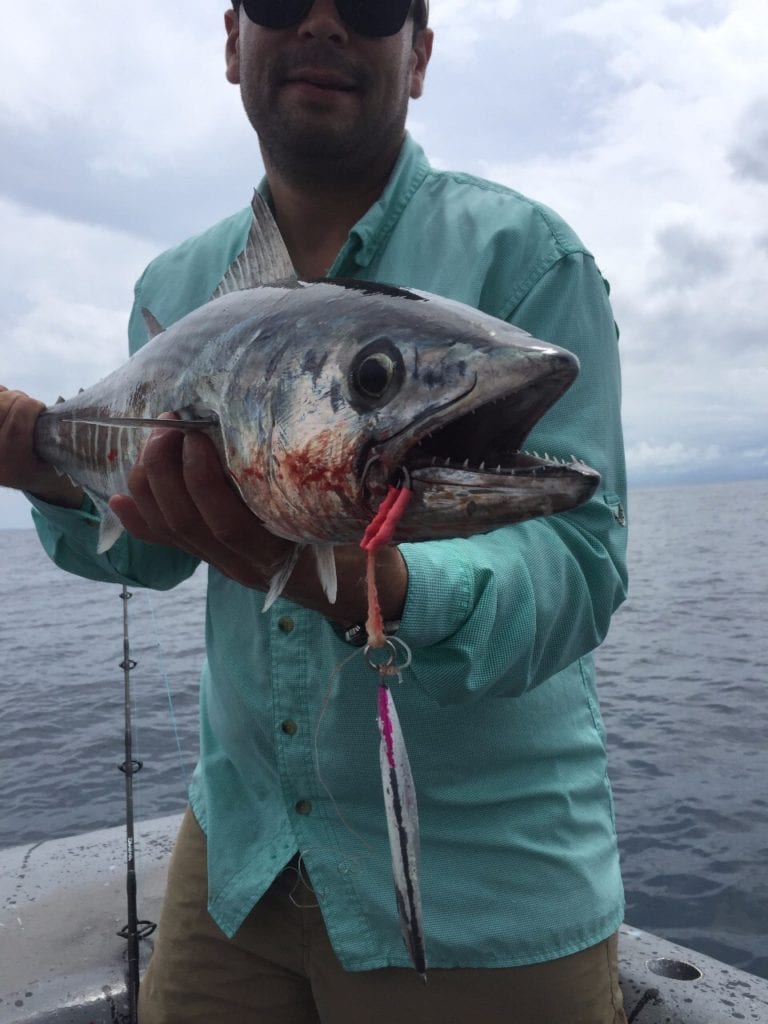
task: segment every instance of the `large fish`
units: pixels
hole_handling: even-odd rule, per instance
[[[422,292],[350,280],[299,281],[267,204],[256,194],[248,243],[209,301],[165,330],[148,310],[144,313],[152,339],[120,368],[71,399],[54,404],[39,416],[34,436],[37,453],[86,491],[102,514],[99,551],[108,550],[123,529],[106,504],[112,495],[127,492],[127,476],[159,414],[174,411],[181,418],[161,425],[203,430],[212,437],[233,483],[248,506],[271,531],[300,545],[314,545],[323,585],[332,600],[336,588],[332,545],[359,540],[393,478],[407,477],[414,496],[393,540],[417,540],[472,535],[522,520],[573,508],[591,496],[599,474],[574,458],[564,461],[520,451],[531,428],[568,387],[578,373],[578,359],[563,349],[539,341],[514,326],[459,303]],[[276,597],[288,576],[288,566],[273,583],[269,601]]]

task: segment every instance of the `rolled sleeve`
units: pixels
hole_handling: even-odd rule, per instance
[[[507,317],[536,336],[569,349],[579,357],[582,371],[569,392],[548,412],[530,436],[530,447],[566,458],[572,453],[601,472],[601,485],[593,498],[576,510],[503,528],[472,538],[400,545],[409,573],[409,588],[399,636],[414,650],[413,672],[420,684],[439,705],[472,700],[483,694],[519,696],[596,648],[606,636],[611,615],[626,596],[625,478],[620,413],[620,381],[616,331],[604,282],[591,257],[580,252],[561,259]]]
[[[86,499],[80,509],[72,509],[56,506],[27,495],[33,507],[32,513],[34,524],[43,547],[54,563],[64,570],[85,578],[103,582],[113,582],[166,591],[192,575],[199,563],[193,556],[173,548],[147,544],[123,533],[108,552],[97,554],[100,519],[90,499]]]

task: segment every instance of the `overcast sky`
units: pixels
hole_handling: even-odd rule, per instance
[[[432,0],[435,48],[424,97],[412,106],[409,127],[434,163],[492,177],[552,206],[576,228],[610,281],[623,352],[625,435],[631,484],[768,476],[768,5],[765,0]],[[152,255],[244,205],[262,172],[256,141],[223,72],[223,13],[227,4],[211,0],[93,4],[84,0],[38,0],[33,9],[3,0],[0,9],[0,264],[0,380],[50,402],[93,382],[126,358],[126,325],[134,281]],[[29,526],[24,499],[1,490],[0,526]]]

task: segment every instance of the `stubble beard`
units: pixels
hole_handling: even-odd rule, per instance
[[[264,74],[262,79],[251,82],[247,75],[241,82],[241,94],[246,113],[259,138],[265,164],[296,186],[335,186],[356,183],[381,174],[382,165],[391,166],[402,144],[408,101],[407,92],[378,103],[372,100],[371,77],[365,68],[346,63],[341,66],[336,55],[331,60],[321,51],[309,56],[304,51],[295,58],[287,58]],[[311,105],[293,101],[287,93],[284,80],[293,70],[306,67],[322,68],[339,73],[354,83],[356,94],[349,108],[341,102],[338,116],[330,110],[313,111]]]

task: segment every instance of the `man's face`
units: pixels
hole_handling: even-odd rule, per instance
[[[352,176],[384,154],[395,155],[401,144],[409,98],[421,96],[433,35],[428,29],[414,35],[410,17],[397,35],[380,38],[362,37],[347,27],[337,11],[334,0],[316,0],[302,22],[284,29],[267,29],[251,22],[243,9],[226,14],[227,40],[227,78],[239,86],[247,116],[258,134],[265,155],[279,171],[310,177],[331,173],[337,177]]]

